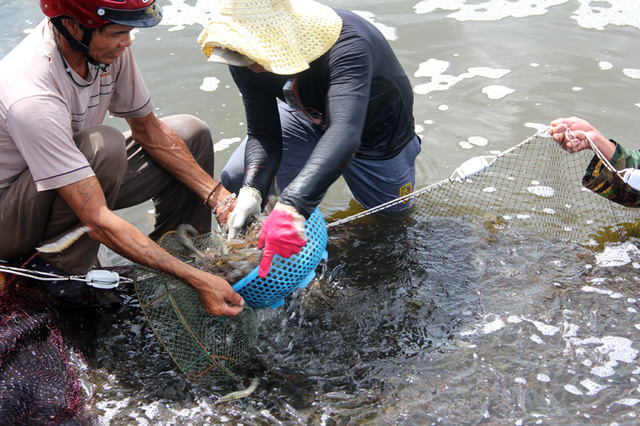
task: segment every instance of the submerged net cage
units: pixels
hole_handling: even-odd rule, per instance
[[[177,278],[140,265],[134,265],[134,282],[140,305],[147,320],[157,337],[179,369],[189,380],[214,385],[226,382],[240,380],[243,367],[250,358],[258,335],[258,325],[256,312],[247,305],[238,316],[230,317],[208,315],[202,306],[195,290],[185,282]],[[187,263],[193,263],[192,253],[179,242],[175,232],[169,232],[157,241],[159,245],[175,257]],[[195,247],[201,251],[212,245],[211,234],[204,234],[193,239]]]
[[[322,259],[326,259],[327,229],[320,211],[316,209],[305,223],[305,231],[308,241],[299,253],[288,258],[275,256],[267,277],[261,278],[257,276],[258,267],[249,262],[253,269],[232,286],[244,298],[246,305],[242,312],[234,317],[211,316],[201,306],[196,292],[190,285],[175,277],[139,265],[135,266],[134,283],[142,309],[155,334],[178,367],[190,380],[218,384],[231,379],[239,381],[243,367],[250,358],[258,333],[257,315],[253,308],[279,307],[284,303],[284,299],[297,288],[305,287],[315,276],[315,270]],[[159,245],[176,258],[203,270],[222,270],[219,263],[230,263],[235,253],[227,253],[227,257],[217,255],[196,261],[193,252],[210,253],[210,248],[222,246],[221,236],[211,233],[194,236],[187,245],[179,232],[169,232],[158,241]],[[256,253],[250,248],[251,256]],[[242,257],[241,250],[237,254]]]
[[[576,153],[569,153],[561,149],[546,131],[541,131],[512,148],[494,157],[476,157],[462,164],[451,177],[393,201],[341,220],[330,223],[327,228],[337,228],[348,223],[385,210],[399,203],[411,202],[410,218],[425,221],[436,218],[462,218],[473,221],[482,221],[485,225],[496,229],[507,228],[523,228],[542,237],[572,241],[583,245],[600,246],[606,241],[619,240],[629,235],[637,236],[639,232],[640,209],[625,207],[591,191],[582,185],[582,180],[594,155],[594,151],[586,150]]]

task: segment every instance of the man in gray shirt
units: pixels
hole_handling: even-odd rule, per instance
[[[84,224],[90,232],[59,253],[40,253],[35,260],[68,274],[86,274],[94,264],[101,243],[128,259],[182,279],[194,287],[205,310],[211,314],[234,315],[241,311],[244,301],[223,278],[200,271],[178,260],[152,241],[183,223],[190,223],[200,232],[209,232],[211,224],[211,209],[223,223],[235,204],[235,196],[213,179],[213,145],[207,125],[193,116],[179,115],[160,119],[155,116],[149,93],[132,55],[130,32],[134,27],[152,27],[161,20],[161,11],[155,0],[124,0],[120,3],[104,0],[41,0],[41,7],[47,18],[0,62],[0,251],[0,259],[11,260],[29,257],[39,245],[53,242]],[[136,205],[150,199],[155,203],[155,228],[148,238],[112,211]],[[102,123],[107,113],[127,120],[131,130],[124,134]]]

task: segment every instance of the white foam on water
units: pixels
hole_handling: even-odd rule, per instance
[[[99,401],[95,404],[98,409],[104,413],[100,417],[98,422],[102,425],[108,425],[112,424],[112,420],[115,416],[129,405],[131,398],[127,397],[122,400],[118,401],[112,400],[107,400]]]
[[[544,344],[544,341],[537,335],[531,335],[530,338],[532,341],[538,344]]]
[[[428,14],[439,10],[454,11],[446,16],[462,22],[471,21],[496,21],[507,18],[523,18],[531,16],[538,16],[546,14],[551,7],[558,6],[569,2],[569,0],[489,0],[475,4],[466,4],[465,0],[423,0],[414,6],[415,14]],[[604,1],[578,0],[579,5],[570,18],[576,21],[579,26],[588,29],[604,30],[608,25],[623,26],[630,26],[640,29],[640,3],[636,0],[612,0]],[[606,70],[611,65],[601,62],[601,67]]]
[[[546,186],[531,186],[527,188],[527,191],[535,195],[545,198],[549,198],[554,196],[555,191],[553,188]]]
[[[531,122],[527,122],[526,124],[525,122],[525,127],[534,129],[538,132],[542,132],[549,128],[549,124],[537,123]]]
[[[207,92],[211,92],[217,90],[219,83],[220,85],[220,81],[218,78],[214,77],[205,77],[203,81],[203,82],[199,88],[204,91]]]
[[[511,94],[516,92],[516,90],[500,85],[490,85],[482,88],[482,93],[486,95],[490,99],[496,100],[497,99],[501,99]]]
[[[572,347],[577,348],[581,346],[585,346],[591,350],[599,352],[601,360],[600,365],[592,366],[591,373],[599,377],[609,377],[615,374],[614,368],[621,362],[632,363],[637,357],[639,351],[632,348],[633,343],[630,339],[614,336],[605,336],[601,338],[595,337],[590,337],[585,339],[573,338],[568,339],[568,343],[570,343]]]
[[[414,6],[415,14],[427,14],[441,10],[453,12],[446,17],[463,22],[470,21],[484,22],[489,21],[497,21],[507,18],[524,18],[532,16],[540,16],[546,14],[551,7],[557,6],[576,1],[566,0],[488,0],[474,4],[469,4],[464,0],[423,0]],[[584,28],[602,30],[609,25],[634,27],[640,29],[640,3],[636,0],[604,0],[600,1],[584,0],[578,0],[579,5],[570,18],[576,21],[579,26]]]
[[[589,379],[584,380],[579,383],[588,390],[587,395],[591,395],[589,396],[595,395],[601,391],[602,390],[608,387],[607,385],[601,385]]]
[[[374,21],[375,14],[367,11],[353,10],[352,12],[360,16],[374,25],[383,35],[388,41],[395,41],[398,37],[396,28],[392,27]]]
[[[610,290],[597,288],[596,287],[588,286],[584,286],[580,289],[586,293],[596,293],[609,296],[614,299],[617,299],[623,297],[619,292],[614,292]]]
[[[565,385],[564,388],[567,391],[575,395],[583,395],[583,392],[579,390],[576,386],[572,385]]]
[[[613,68],[613,64],[609,62],[605,61],[600,61],[598,64],[601,70],[605,71],[610,70]]]
[[[514,315],[510,315],[507,320],[508,323],[520,323],[523,321],[521,317]]]
[[[640,399],[630,398],[625,398],[620,400],[613,403],[618,404],[629,406],[634,406],[640,403]]]
[[[472,136],[468,138],[468,140],[471,144],[482,147],[487,145],[488,143],[488,139],[485,138],[480,136]]]
[[[471,149],[475,146],[485,146],[488,144],[488,140],[486,138],[478,136],[470,136],[467,141],[462,141],[458,143],[462,149]]]
[[[544,374],[538,374],[536,378],[538,381],[543,382],[550,382],[550,378],[548,375]]]
[[[533,320],[526,320],[529,322],[534,325],[539,332],[546,336],[552,336],[556,334],[560,331],[560,327],[554,326],[537,321]]]
[[[237,137],[232,138],[224,139],[223,139],[218,142],[214,144],[214,152],[218,152],[226,150],[228,148],[235,143],[237,143],[241,142],[241,138]]]
[[[484,324],[482,328],[481,333],[486,334],[492,333],[505,327],[505,324],[503,320],[499,317],[498,316],[495,320],[490,323]]]
[[[466,0],[424,0],[414,6],[415,14],[425,14],[433,12],[439,9],[447,11],[456,11],[446,16],[450,18],[463,22],[468,21],[498,21],[509,17],[522,18],[532,16],[538,16],[546,14],[550,7],[559,5],[567,2],[570,0],[488,0],[484,2],[474,2],[478,4],[465,4]]]
[[[625,68],[627,69],[623,69],[623,73],[628,77],[632,79],[640,79],[640,69],[639,69]]]
[[[630,255],[637,255],[640,250],[635,245],[630,242],[625,243],[617,246],[607,246],[602,253],[596,254],[596,262],[598,266],[605,267],[610,267],[621,266],[630,263],[632,260]]]
[[[631,26],[640,29],[640,3],[636,0],[613,0],[601,1],[579,0],[580,5],[572,17],[580,27],[600,30],[604,30],[607,25],[626,26]]]
[[[414,74],[415,77],[423,77],[430,78],[432,82],[415,85],[414,90],[415,94],[427,94],[434,91],[441,91],[449,89],[464,80],[479,77],[490,79],[499,79],[512,71],[505,69],[497,69],[485,67],[472,67],[467,69],[467,72],[462,73],[457,76],[445,74],[443,73],[449,68],[450,62],[431,58],[419,65],[418,69]],[[503,88],[505,89],[495,89],[495,91],[501,93],[509,91],[513,89]],[[488,91],[493,94],[494,91],[493,86]],[[502,88],[504,86],[494,86]]]

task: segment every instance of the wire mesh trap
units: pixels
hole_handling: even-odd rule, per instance
[[[201,304],[195,289],[188,284],[177,278],[140,265],[134,265],[134,282],[140,305],[147,320],[160,342],[181,371],[189,380],[204,383],[217,384],[231,380],[240,381],[243,366],[250,358],[258,333],[257,313],[247,305],[241,313],[233,317],[214,316],[207,314]],[[177,241],[175,232],[165,234],[157,243],[174,256],[185,262],[193,262],[190,253]],[[196,246],[203,250],[211,241],[210,234],[202,236],[194,241]]]
[[[257,267],[232,287],[245,299],[246,305],[242,312],[233,318],[208,315],[201,305],[196,292],[190,285],[177,278],[137,264],[134,269],[134,282],[143,312],[159,340],[183,373],[191,380],[219,382],[228,379],[239,380],[242,367],[250,358],[258,333],[257,315],[253,308],[276,307],[284,304],[284,298],[298,288],[306,286],[315,276],[315,270],[321,260],[327,257],[326,248],[327,236],[326,223],[317,208],[305,223],[305,232],[308,239],[307,243],[299,253],[286,259],[275,255],[269,274],[264,279],[257,276]],[[185,246],[176,232],[169,232],[158,241],[159,245],[172,255],[184,262],[199,267],[194,261],[193,252]],[[220,244],[219,236],[209,233],[197,236],[191,240],[197,251],[206,252],[207,248]]]
[[[546,131],[542,131],[497,156],[472,158],[460,166],[451,177],[393,201],[327,225],[330,230],[350,222],[382,211],[401,202],[412,202],[410,218],[420,221],[427,221],[434,218],[465,218],[472,221],[482,221],[485,226],[496,231],[508,228],[523,228],[543,237],[575,242],[590,246],[600,246],[608,241],[618,241],[628,235],[640,235],[640,209],[629,208],[613,202],[582,186],[582,179],[595,152],[586,150],[576,153],[569,153],[561,149]]]

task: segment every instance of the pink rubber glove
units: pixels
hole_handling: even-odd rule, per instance
[[[273,210],[263,223],[258,242],[258,248],[263,249],[262,258],[259,267],[258,273],[259,277],[264,278],[267,276],[273,259],[276,254],[286,258],[298,253],[306,243],[307,238],[304,232],[304,226],[305,220],[303,216],[299,214],[293,206],[277,203]]]

